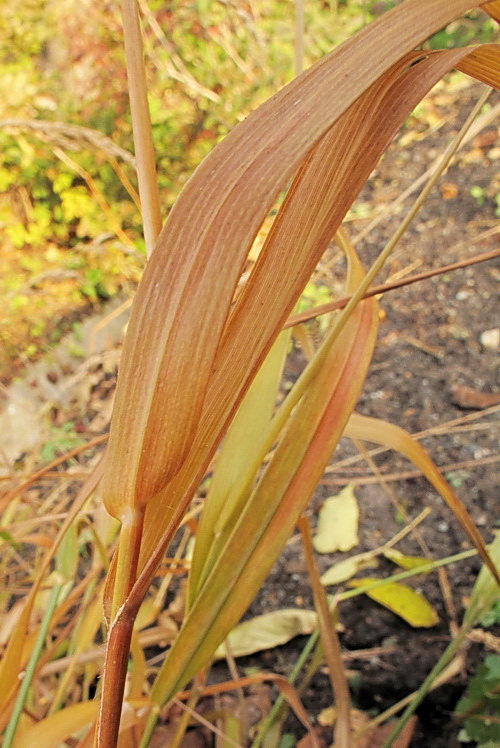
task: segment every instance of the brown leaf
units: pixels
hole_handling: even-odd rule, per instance
[[[412,716],[408,721],[401,733],[391,744],[391,748],[409,748],[418,720],[416,716]],[[370,735],[369,748],[380,748],[384,743],[393,728],[393,722],[385,725],[376,727],[374,731]]]
[[[479,391],[464,385],[454,384],[451,387],[452,402],[461,408],[466,409],[483,409],[500,404],[500,393],[487,393]]]

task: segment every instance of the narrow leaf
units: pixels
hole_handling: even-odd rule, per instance
[[[488,44],[477,48],[473,51],[457,64],[457,69],[495,88],[500,89],[500,45]]]

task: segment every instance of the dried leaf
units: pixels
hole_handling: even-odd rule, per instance
[[[260,651],[270,649],[286,643],[296,636],[310,634],[317,624],[317,616],[315,611],[296,608],[289,608],[270,612],[243,622],[230,632],[228,639],[230,653],[236,657],[245,656]],[[226,648],[224,643],[216,650],[215,658],[220,659],[226,657]]]
[[[318,519],[318,523],[313,542],[314,549],[319,553],[331,553],[337,551],[348,551],[359,543],[358,532],[359,510],[352,483],[343,489],[338,495],[327,498],[321,508]]]
[[[485,393],[460,384],[453,384],[451,388],[452,401],[461,408],[466,409],[484,409],[496,405],[500,403],[500,393]]]
[[[371,590],[367,590],[365,594],[372,599],[390,610],[414,627],[430,627],[438,624],[439,618],[434,609],[421,594],[406,585],[390,582],[385,585]],[[363,578],[349,582],[348,587],[361,588],[379,580],[375,578]]]

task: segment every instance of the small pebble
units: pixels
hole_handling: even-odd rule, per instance
[[[442,521],[438,522],[437,527],[438,531],[444,533],[448,532],[449,528],[449,524],[445,521]]]
[[[500,347],[500,328],[494,328],[487,330],[483,331],[480,337],[480,341],[483,348],[490,350],[498,350]]]

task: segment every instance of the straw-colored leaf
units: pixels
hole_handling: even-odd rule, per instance
[[[289,608],[266,613],[239,624],[236,628],[232,630],[227,638],[230,654],[235,657],[245,656],[256,652],[274,648],[286,643],[296,636],[310,634],[314,629],[317,623],[317,615],[315,611],[296,608]],[[216,651],[214,657],[218,659],[225,657],[227,652],[226,645],[222,644]]]
[[[300,289],[359,188],[397,128],[431,85],[469,51],[451,50],[423,57],[415,52],[387,70],[387,74],[348,110],[309,154],[285,200],[249,281],[235,304],[214,362],[212,375],[190,454],[172,482],[148,504],[140,565],[147,564],[136,590],[141,590],[154,571],[168,540],[205,469],[226,424],[258,363],[289,312]],[[270,557],[285,540],[293,525],[296,512],[313,490],[310,486],[305,490],[303,482],[317,480],[317,470],[321,462],[315,454],[316,448],[310,448],[310,459],[303,462],[277,510],[273,510],[270,498],[261,488],[264,506],[252,505],[252,516],[242,515],[225,549],[223,572],[215,565],[197,599],[171,652],[178,668],[176,672],[166,666],[155,686],[154,699],[162,702],[203,665],[223,637],[236,622],[265,576]],[[325,394],[312,393],[337,419],[333,432],[336,440],[344,418],[355,402],[347,394],[348,381],[357,388],[362,380],[362,362],[370,349],[366,340],[364,344],[359,340],[357,365],[352,361],[336,383],[339,387],[336,398],[325,406]],[[301,459],[289,453],[275,479],[288,480]],[[279,169],[272,148],[267,154],[267,168]],[[300,113],[301,98],[288,103]],[[321,96],[315,99],[316,107],[322,108],[324,101]],[[234,586],[246,595],[230,595]],[[301,78],[306,90],[312,80]],[[290,437],[296,445],[301,441],[296,434]],[[134,592],[130,605],[136,605],[138,597]],[[260,146],[253,142],[253,152],[258,154]],[[294,512],[290,512],[290,502],[296,502]],[[297,133],[293,128],[288,135],[293,139]],[[288,120],[282,111],[283,118],[275,127]],[[275,484],[271,495],[276,498]],[[296,497],[301,491],[301,504]],[[159,544],[162,531],[167,530]]]
[[[414,627],[430,627],[436,625],[439,620],[437,613],[421,594],[406,585],[399,583],[387,583],[386,585],[366,591],[367,596],[390,610]],[[368,577],[351,581],[348,586],[359,589],[374,582],[375,578]]]
[[[410,52],[425,38],[475,4],[464,0],[406,0],[294,81],[232,131],[190,179],[170,215],[137,294],[125,345],[111,432],[104,495],[108,510],[122,521],[120,553],[108,579],[116,581],[113,598],[115,617],[113,632],[127,628],[169,542],[234,413],[317,262],[374,165],[409,112],[438,79],[472,50],[455,50],[426,54]],[[371,355],[375,306],[360,304],[338,339],[349,353],[346,360],[333,344],[337,357],[333,382],[323,373],[305,393],[289,423],[307,430],[304,452],[298,436],[286,429],[273,459],[249,503],[210,570],[171,652],[177,669],[163,672],[153,691],[158,703],[167,698],[202,665],[238,618],[265,575],[270,558],[284,542],[320,474],[354,406]],[[277,195],[296,175],[247,285],[231,309],[234,291],[250,247]],[[119,652],[119,638],[111,636],[107,660],[126,667],[125,652]],[[341,336],[354,325],[359,339]]]
[[[12,748],[58,748],[74,735],[96,721],[99,704],[97,700],[93,700],[73,704],[19,731]],[[144,708],[149,703],[144,699],[132,701],[124,703],[122,723],[120,729],[125,731],[138,722],[136,713],[140,708]]]
[[[348,551],[358,544],[359,540],[358,535],[359,509],[353,486],[348,484],[338,495],[327,498],[324,502],[319,512],[317,529],[313,541],[314,549],[320,553],[331,553],[337,551]]]
[[[482,4],[481,8],[493,18],[500,23],[500,0],[490,0],[490,1]]]
[[[491,44],[480,46],[473,51],[457,64],[457,69],[493,87],[500,88],[500,46]]]

